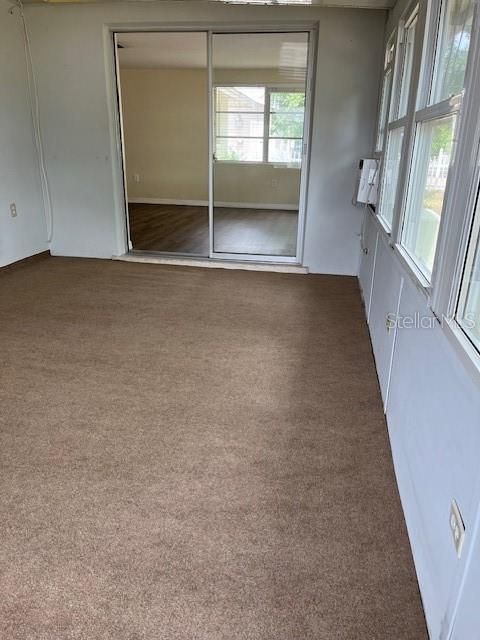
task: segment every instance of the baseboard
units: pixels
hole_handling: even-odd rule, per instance
[[[1,274],[24,267],[25,266],[45,259],[51,257],[50,251],[46,250],[38,253],[31,256],[28,256],[22,259],[18,260],[6,265],[0,266],[0,274]]]
[[[144,197],[129,197],[129,203],[136,204],[159,204],[166,205],[189,206],[193,206],[208,207],[208,200],[197,200],[160,198]]]
[[[289,204],[255,203],[216,201],[214,207],[231,208],[265,209],[267,210],[298,211],[298,206]],[[208,207],[208,200],[186,200],[162,198],[138,197],[129,197],[129,203],[136,204],[158,204],[167,205]]]

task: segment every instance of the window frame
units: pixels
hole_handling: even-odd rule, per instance
[[[415,3],[414,7],[408,10],[402,21],[398,46],[401,47],[401,57],[399,57],[399,76],[394,108],[395,108],[396,119],[400,119],[408,116],[409,100],[412,90],[414,66],[415,47],[418,36],[418,32],[420,20],[419,12],[420,8],[418,3]],[[407,58],[407,48],[409,44],[413,45],[411,49],[411,60],[409,77],[407,88],[404,84]],[[413,43],[409,43],[409,36],[412,29],[414,34]],[[401,113],[402,98],[405,98],[405,110]],[[407,92],[404,93],[405,87]]]
[[[415,31],[414,50],[418,34],[420,5],[418,0],[416,0],[408,6],[402,17],[398,26],[396,51],[397,51],[394,82],[394,88],[392,95],[389,123],[392,124],[402,120],[408,116],[409,99],[412,89],[413,82],[414,60],[415,51],[413,51],[411,71],[407,94],[406,105],[406,111],[402,114],[399,112],[400,108],[403,86],[407,48],[407,39],[410,28],[415,24]]]
[[[395,70],[397,47],[398,47],[397,38],[397,29],[395,29],[387,39],[385,47],[385,55],[383,68],[381,89],[379,97],[375,144],[375,153],[383,157],[385,150],[387,134],[387,127],[390,119],[391,103],[395,78]],[[391,79],[387,88],[387,78]],[[379,142],[382,135],[381,144]]]
[[[266,164],[270,165],[295,168],[301,168],[305,148],[306,114],[306,107],[307,93],[306,86],[302,88],[299,84],[258,83],[246,82],[240,84],[237,82],[222,82],[213,84],[214,94],[214,106],[213,110],[214,120],[214,154],[215,162],[223,164],[262,165]],[[223,160],[216,157],[217,138],[228,138],[229,136],[218,136],[216,126],[218,113],[237,113],[233,111],[230,112],[218,111],[217,106],[216,93],[218,88],[229,87],[260,87],[265,89],[265,100],[263,114],[263,136],[252,136],[252,139],[262,140],[262,160]],[[299,93],[304,95],[305,99],[302,137],[287,137],[283,138],[270,136],[271,109],[270,111],[271,97],[271,93]],[[271,139],[290,140],[302,140],[302,148],[301,157],[299,162],[291,162],[269,161],[268,158],[270,142]],[[230,136],[237,138],[247,138],[247,136]],[[262,113],[260,112],[250,112],[253,113]]]
[[[477,345],[470,336],[464,324],[460,319],[460,314],[463,316],[465,312],[469,294],[470,276],[475,269],[476,265],[476,259],[480,257],[479,246],[480,248],[480,181],[478,181],[476,200],[473,207],[473,211],[472,222],[470,226],[470,234],[468,240],[467,247],[459,289],[459,291],[456,302],[455,315],[455,322],[465,335],[480,356],[480,339]]]
[[[439,328],[471,376],[480,384],[480,352],[474,345],[457,320],[464,278],[469,276],[467,268],[468,251],[471,245],[474,225],[480,225],[480,125],[480,114],[478,108],[480,101],[480,4],[475,2],[470,47],[465,75],[464,90],[461,95],[461,109],[456,127],[454,161],[449,170],[448,185],[445,194],[434,263],[430,281],[426,281],[398,240],[402,229],[409,178],[413,156],[416,124],[421,117],[444,115],[446,106],[454,111],[459,105],[450,99],[437,105],[427,105],[434,85],[434,65],[437,53],[437,42],[440,31],[440,7],[432,0],[419,0],[419,17],[416,33],[410,95],[407,112],[407,125],[404,135],[403,154],[398,181],[392,232],[388,233],[374,209],[370,208],[370,212],[408,278],[425,297],[426,304],[439,321]],[[411,9],[413,2],[396,23],[391,33],[401,28],[403,18]]]
[[[439,43],[443,19],[447,9],[449,0],[443,0],[437,3],[429,0],[426,7],[426,21],[419,79],[419,87],[414,109],[410,143],[411,148],[408,173],[402,186],[403,198],[401,209],[397,217],[398,224],[395,230],[395,241],[402,256],[408,258],[409,266],[427,291],[428,295],[432,294],[433,284],[435,280],[442,236],[444,234],[445,220],[449,215],[452,184],[458,173],[457,161],[458,133],[462,118],[465,91],[435,103],[431,102],[434,91],[438,57],[440,52]],[[441,119],[454,115],[457,119],[454,135],[452,153],[446,184],[433,265],[431,273],[427,275],[405,246],[403,234],[408,213],[407,208],[413,182],[412,176],[413,162],[418,133],[422,124]],[[474,23],[465,76],[464,87],[468,86],[469,75],[468,73],[473,54],[473,36],[479,7],[474,4]]]
[[[380,191],[376,213],[377,219],[388,236],[390,245],[395,245],[398,231],[398,212],[405,190],[406,172],[412,152],[411,131],[413,127],[412,118],[412,107],[417,98],[417,79],[420,73],[420,67],[426,18],[425,12],[426,6],[422,0],[413,0],[406,8],[401,17],[398,24],[387,39],[387,51],[390,42],[395,39],[395,51],[393,79],[385,131],[384,144],[381,153],[381,166],[379,178]],[[389,139],[393,130],[404,128],[402,144],[401,157],[398,168],[396,191],[393,199],[394,203],[391,223],[382,216],[383,192]],[[406,32],[411,25],[416,20],[416,26],[411,75],[410,79],[408,95],[406,103],[407,107],[406,112],[403,116],[398,117],[398,109],[402,84],[405,50],[403,43]]]
[[[388,127],[387,132],[380,176],[379,181],[380,186],[378,202],[377,215],[379,221],[382,225],[389,236],[391,236],[393,225],[395,220],[396,198],[399,189],[400,175],[400,171],[402,162],[405,140],[406,128],[406,124],[399,124],[401,125]],[[400,144],[400,157],[397,168],[397,175],[395,189],[393,196],[393,201],[392,216],[391,220],[387,220],[383,213],[383,206],[385,202],[385,193],[389,154],[391,142],[394,134],[403,129],[402,140]]]
[[[431,307],[436,316],[442,319],[446,336],[468,370],[480,381],[480,352],[468,336],[458,319],[458,313],[460,306],[465,277],[468,277],[467,264],[474,231],[479,222],[480,214],[480,116],[478,108],[480,100],[480,9],[477,4],[474,25],[470,59],[468,64],[465,84],[467,88],[458,136],[458,151],[456,177],[452,185],[448,214],[441,229],[441,243],[438,248],[440,257],[432,278],[433,288]]]

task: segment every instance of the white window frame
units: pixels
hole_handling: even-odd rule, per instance
[[[435,75],[437,71],[437,62],[439,53],[438,44],[440,36],[442,19],[445,14],[448,0],[437,2],[430,0],[427,7],[426,28],[422,59],[422,70],[410,138],[411,154],[408,174],[411,174],[414,146],[416,133],[423,124],[451,116],[456,116],[457,120],[450,165],[444,197],[434,262],[431,275],[427,276],[415,259],[403,244],[403,230],[406,219],[411,184],[406,175],[403,187],[403,198],[401,210],[401,215],[397,215],[398,224],[395,230],[396,245],[400,254],[413,272],[416,278],[427,291],[431,295],[439,258],[442,231],[445,226],[445,219],[449,217],[450,203],[450,193],[455,176],[458,172],[456,155],[458,134],[464,99],[464,92],[433,104],[429,103],[433,93]],[[472,56],[473,42],[470,47],[465,81],[467,87],[468,71]],[[476,5],[475,11],[479,10]]]
[[[391,100],[395,78],[395,64],[397,48],[397,31],[395,30],[387,39],[381,90],[379,98],[375,145],[375,151],[377,155],[383,156],[385,149],[387,134],[387,125],[390,118]],[[390,78],[389,86],[387,86],[387,78]],[[381,145],[379,143],[381,136]]]
[[[406,14],[406,17],[402,20],[399,32],[400,33],[398,47],[401,53],[399,56],[398,71],[399,76],[397,82],[397,86],[394,104],[395,114],[398,119],[406,117],[408,113],[409,100],[412,89],[414,65],[415,44],[419,33],[419,4],[415,3],[414,7],[409,9]],[[406,75],[406,66],[408,49],[412,45],[411,53],[411,61],[408,85],[409,86],[405,87],[404,82]],[[406,97],[405,104],[405,111],[400,114],[400,109],[402,102],[402,97]],[[413,43],[410,40],[412,29],[414,36]],[[406,92],[403,94],[406,87]]]
[[[305,104],[306,106],[306,87],[301,87],[297,84],[284,85],[274,84],[244,82],[246,83],[232,83],[220,82],[213,85],[215,94],[213,115],[215,119],[214,128],[215,162],[223,164],[266,164],[296,168],[301,168],[301,160],[298,162],[291,162],[269,161],[268,159],[270,140],[274,139],[291,140],[301,140],[304,146],[305,132],[305,106],[304,108],[304,117],[303,128],[301,137],[295,137],[275,138],[270,136],[270,119],[272,115],[270,111],[271,97],[271,93],[299,93],[305,95]],[[263,114],[264,121],[263,136],[254,137],[253,139],[263,140],[262,160],[228,160],[218,159],[216,155],[216,142],[217,138],[224,138],[229,136],[217,136],[216,129],[216,118],[218,113],[237,113],[233,111],[229,112],[218,111],[216,107],[216,92],[218,88],[229,87],[241,87],[260,87],[265,89],[265,100]],[[261,112],[241,112],[244,113],[263,113]],[[302,148],[301,158],[303,158],[303,153],[304,149]],[[232,136],[240,138],[247,136]]]
[[[455,312],[455,321],[468,339],[472,342],[472,346],[480,353],[480,343],[476,344],[471,340],[470,335],[463,323],[458,316],[464,314],[469,293],[470,277],[475,267],[476,258],[480,257],[480,254],[477,253],[480,241],[480,181],[478,184],[476,200],[473,207],[474,214],[472,219],[471,230],[464,265]]]
[[[480,354],[455,318],[461,299],[462,285],[467,263],[473,225],[477,225],[480,212],[478,205],[480,178],[480,116],[478,108],[480,101],[480,4],[476,2],[469,55],[465,78],[465,92],[459,97],[432,106],[427,103],[433,87],[435,55],[439,30],[439,4],[433,0],[419,0],[419,16],[417,27],[410,95],[403,144],[403,154],[398,182],[392,230],[388,233],[376,214],[371,211],[378,223],[379,227],[411,281],[426,298],[427,303],[439,321],[439,327],[477,383],[480,383]],[[399,243],[407,194],[407,183],[413,155],[414,133],[417,122],[448,114],[460,110],[455,138],[455,160],[450,168],[440,224],[435,259],[430,282],[426,281]],[[400,29],[402,24],[401,18],[395,29]]]
[[[415,79],[415,68],[417,43],[422,25],[419,8],[419,3],[416,1],[408,6],[402,17],[397,31],[393,33],[388,42],[396,36],[395,56],[393,61],[394,69],[387,122],[385,126],[385,133],[379,182],[380,186],[379,203],[377,210],[378,218],[388,235],[392,234],[396,226],[397,196],[402,186],[402,158],[399,163],[396,190],[393,209],[392,220],[388,221],[382,214],[382,206],[384,199],[384,184],[388,148],[391,135],[394,130],[403,128],[403,135],[401,156],[404,157],[406,148],[409,125],[409,115],[411,100],[415,95],[414,85]],[[405,44],[405,38],[412,23],[415,23],[415,48],[413,52],[412,69],[408,88],[406,113],[398,118],[398,113],[403,82],[406,49]]]
[[[441,319],[447,337],[466,366],[480,382],[480,354],[457,320],[457,314],[461,300],[463,281],[467,271],[468,255],[474,227],[479,221],[478,197],[480,184],[480,116],[478,108],[480,101],[480,7],[476,5],[470,53],[465,82],[466,91],[458,136],[456,165],[446,210],[448,215],[442,221],[437,248],[438,259],[432,275],[432,291],[431,307],[436,316]]]

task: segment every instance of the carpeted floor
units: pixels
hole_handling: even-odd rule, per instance
[[[54,258],[0,275],[1,426],[0,455],[0,639],[14,640],[426,640],[425,625],[395,482],[372,356],[356,281],[352,278],[272,274]]]

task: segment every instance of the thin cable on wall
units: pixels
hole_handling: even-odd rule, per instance
[[[16,5],[19,10],[19,14],[22,22],[24,38],[24,44],[26,60],[28,89],[30,101],[30,107],[33,125],[35,145],[37,152],[40,174],[41,185],[47,226],[47,239],[49,244],[52,240],[53,234],[53,212],[49,185],[44,156],[43,145],[41,133],[39,101],[37,84],[33,64],[29,34],[23,6],[22,0],[16,0]],[[12,13],[13,6],[9,13]]]

